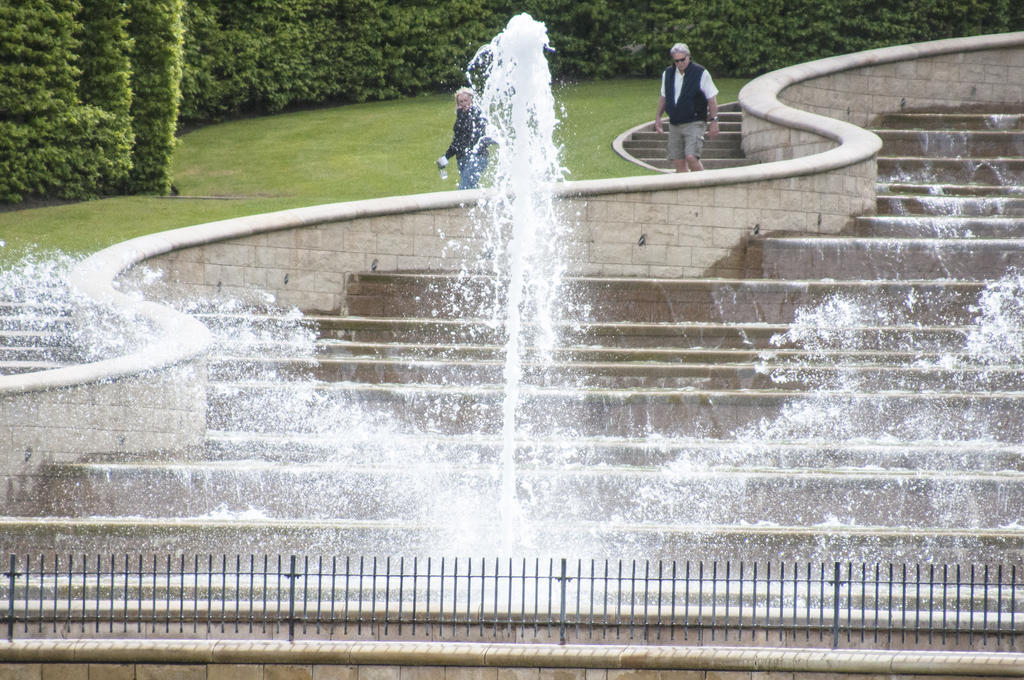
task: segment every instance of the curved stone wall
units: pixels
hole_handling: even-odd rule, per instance
[[[167,342],[118,360],[56,371],[0,377],[0,458],[14,474],[28,474],[41,462],[75,454],[113,450],[134,451],[197,445],[203,437],[205,332],[197,322],[160,305],[133,300],[115,292],[116,279],[138,275],[137,263],[160,271],[173,293],[245,297],[256,288],[274,294],[280,304],[312,312],[343,313],[346,274],[366,270],[457,270],[483,257],[486,245],[471,229],[471,209],[484,194],[475,191],[417,195],[312,207],[200,225],[139,238],[112,247],[86,260],[75,272],[73,284],[95,299],[135,310],[164,331]],[[1024,32],[942,41],[863,52],[795,66],[760,77],[741,91],[746,152],[768,163],[692,174],[571,182],[552,187],[574,228],[571,273],[588,275],[740,277],[744,272],[744,245],[752,229],[836,234],[858,214],[873,213],[877,136],[856,127],[881,112],[919,106],[1020,105],[1024,101]]]
[[[921,109],[979,107],[989,110],[1024,105],[1024,32],[960,38],[885,48],[839,56],[789,67],[764,75],[747,84],[739,95],[743,110],[743,147],[746,155],[763,163],[823,153],[840,141],[845,145],[869,145],[864,131],[852,126],[870,126],[878,114]]]
[[[70,284],[99,307],[115,308],[121,313],[148,320],[158,340],[134,353],[98,362],[33,373],[0,376],[0,461],[8,483],[0,491],[0,502],[16,501],[19,494],[31,496],[35,472],[43,465],[93,456],[168,449],[187,451],[203,444],[206,413],[206,370],[204,357],[211,336],[203,324],[162,304],[133,298],[116,290],[113,282],[127,269],[172,246],[156,235],[111,247],[81,262],[72,274]],[[80,325],[90,323],[85,310],[78,310],[84,316],[74,321]]]

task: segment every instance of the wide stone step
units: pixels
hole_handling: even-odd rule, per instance
[[[504,331],[500,325],[479,319],[441,318],[424,318],[309,315],[303,317],[303,322],[320,343],[335,341],[342,342],[351,342],[435,344],[489,344],[504,342]],[[285,351],[279,336],[250,339],[239,351],[244,353],[256,349],[270,353]],[[278,324],[283,328],[291,327],[292,323],[287,317],[260,315],[253,323],[269,326]],[[207,325],[220,325],[224,323],[218,315],[208,314],[200,317]],[[315,345],[303,347],[298,354],[310,355],[317,350]],[[235,324],[245,324],[243,317],[236,317],[228,323]],[[227,344],[221,351],[235,351],[235,345]]]
[[[1020,367],[956,365],[949,367],[954,357],[933,355],[931,361],[919,354],[905,358],[909,365],[898,365],[894,359],[883,357],[880,363],[842,361],[842,356],[833,359],[838,363],[826,363],[828,359],[808,353],[782,361],[776,358],[741,361],[672,362],[660,361],[577,361],[548,364],[527,362],[522,365],[523,382],[544,387],[571,386],[593,388],[694,388],[718,390],[763,389],[799,389],[805,386],[855,385],[857,389],[954,391],[1013,390],[1021,386]],[[456,359],[452,357],[421,358],[380,358],[352,357],[315,360],[255,357],[246,359],[213,360],[210,367],[210,379],[222,380],[252,375],[274,376],[278,380],[312,380],[326,382],[360,382],[374,384],[502,385],[504,378],[505,363],[501,357]]]
[[[23,313],[0,316],[0,332],[7,332],[22,331],[26,332],[33,331],[41,333],[65,333],[73,330],[74,321],[68,316],[41,314],[32,314],[24,311]]]
[[[739,111],[725,111],[720,108],[718,113],[719,121],[719,130],[721,134],[727,134],[739,133],[741,129],[743,114]],[[666,131],[659,133],[655,131],[653,120],[648,124],[634,131],[630,139],[648,140],[650,139],[667,140],[668,134],[667,130],[669,124],[666,118],[662,120]]]
[[[830,349],[817,347],[811,350],[788,348],[783,338],[776,338],[768,347],[722,348],[670,346],[646,347],[563,346],[551,351],[551,360],[558,363],[578,363],[611,362],[675,364],[705,364],[784,363],[791,365],[801,362],[827,361],[838,366],[898,366],[909,362],[918,363],[930,360],[947,362],[953,359],[962,359],[949,344],[940,351],[924,351],[916,342],[913,351],[902,349],[882,350],[862,348],[859,341],[855,347]],[[438,360],[443,361],[504,360],[504,347],[495,345],[446,345],[438,346],[401,343],[367,343],[328,340],[319,343],[318,359],[347,359]],[[309,362],[304,358],[272,357],[260,356],[252,360],[275,362],[280,361]],[[228,364],[239,357],[220,356],[211,358],[211,363]],[[522,357],[533,362],[538,353],[532,348],[523,348]],[[922,329],[922,337],[937,329]],[[962,336],[956,335],[957,345],[962,345]]]
[[[852,562],[1002,563],[1024,541],[1024,532],[1018,529],[905,529],[829,526],[730,526],[666,524],[655,523],[639,526],[611,520],[568,526],[561,522],[521,525],[515,541],[505,540],[511,530],[489,518],[467,518],[453,526],[440,521],[402,522],[334,522],[318,520],[251,520],[227,514],[196,520],[148,520],[140,518],[104,518],[73,520],[0,519],[0,526],[10,553],[27,554],[111,553],[200,554],[265,554],[269,545],[282,554],[376,555],[387,545],[389,554],[436,555],[438,550],[465,546],[475,554],[529,553],[542,559],[599,555],[643,556],[651,560],[798,560],[802,562],[831,561],[838,555]]]
[[[64,363],[72,361],[73,353],[60,347],[50,347],[35,345],[22,346],[0,345],[0,361],[15,362],[51,362]]]
[[[1024,472],[1024,446],[985,441],[937,441],[897,442],[888,438],[840,442],[809,440],[775,441],[767,438],[731,439],[574,437],[568,438],[533,436],[512,442],[512,453],[517,465],[579,466],[683,466],[705,471],[720,468],[833,468],[838,470],[875,469],[902,472],[918,470],[948,473],[964,470],[997,473],[1001,471]],[[286,466],[299,464],[344,466],[354,460],[382,460],[381,442],[375,437],[340,437],[335,433],[292,434],[210,430],[203,453],[170,451],[98,454],[81,457],[80,463],[94,464],[181,465],[227,462],[240,465],[277,463]],[[475,466],[500,464],[506,454],[503,436],[475,433],[452,435],[391,433],[386,451],[412,451],[418,463]],[[18,491],[19,497],[27,497],[28,491]]]
[[[949,215],[971,217],[1005,216],[1016,217],[1024,217],[1024,197],[987,196],[977,197],[903,195],[888,195],[878,194],[876,201],[878,214],[905,215]]]
[[[531,521],[591,524],[611,516],[632,524],[663,523],[730,525],[770,524],[814,526],[832,523],[845,526],[956,528],[996,528],[1017,522],[1024,499],[1024,475],[1017,473],[891,471],[814,468],[717,468],[699,471],[686,466],[552,467],[526,464],[515,468],[516,494],[521,512]],[[255,461],[177,465],[69,464],[43,478],[37,500],[27,510],[31,516],[78,517],[130,515],[153,518],[198,518],[220,513],[278,519],[417,522],[440,516],[455,503],[474,516],[486,515],[501,492],[501,465],[458,465],[402,459],[392,451],[379,463],[376,457],[337,464],[286,465]],[[6,513],[11,517],[18,504],[8,502]],[[146,498],[144,505],[129,499]]]
[[[702,161],[730,159],[744,159],[745,155],[738,144],[714,143],[705,143],[702,154]],[[649,144],[627,144],[622,148],[633,156],[646,162],[650,162],[654,160],[665,160],[665,145]]]
[[[38,348],[52,348],[59,347],[66,337],[63,333],[35,330],[8,330],[0,329],[0,346],[4,347],[23,348],[33,347]]]
[[[702,164],[706,170],[712,170],[739,167],[756,164],[756,161],[746,158],[711,158],[705,157],[701,159]],[[652,166],[665,170],[669,170],[673,168],[673,163],[662,156],[654,159],[650,157],[640,159]]]
[[[882,194],[913,195],[932,197],[955,197],[972,198],[1019,197],[1024,196],[1024,186],[1010,185],[1001,185],[997,186],[976,184],[959,185],[926,183],[921,184],[893,182],[877,185],[877,193]]]
[[[627,141],[623,142],[623,146],[627,151],[640,150],[655,150],[664,153],[667,144],[668,134],[664,133],[648,132],[650,133],[636,133]],[[703,149],[739,149],[742,144],[742,133],[737,129],[733,131],[722,130],[715,138],[705,137],[703,144]]]
[[[68,364],[55,362],[33,361],[7,361],[0,359],[0,375],[13,375],[29,373],[59,368]]]
[[[731,144],[741,144],[742,134],[740,128],[741,121],[735,119],[730,121],[719,120],[719,134],[713,138],[705,134],[705,144],[710,143],[727,142]],[[646,129],[635,132],[625,144],[647,144],[651,143],[660,144],[663,149],[668,137],[668,131],[659,133],[654,130],[652,125]]]
[[[880,155],[877,160],[878,177],[882,181],[943,184],[1020,185],[1024,184],[1024,158],[1004,158],[1000,157],[967,159],[910,157],[890,157]]]
[[[1005,157],[1024,156],[1024,129],[973,131],[876,129],[875,133],[882,139],[884,154],[888,156],[909,156],[961,158],[966,157]]]
[[[1017,239],[893,238],[865,238],[861,237],[827,238],[768,237],[761,239],[757,246],[761,256],[761,275],[772,278],[818,277],[842,280],[917,280],[930,278],[966,281],[978,281],[1000,278],[1013,269],[1024,266],[1024,241]]]
[[[559,325],[558,333],[565,345],[589,345],[608,350],[646,348],[655,349],[667,347],[717,349],[800,349],[800,344],[784,336],[791,328],[791,324],[745,323],[654,322],[649,323],[629,322],[567,322]],[[451,319],[329,316],[309,317],[317,325],[322,337],[321,346],[332,342],[453,344],[458,345],[491,344],[504,341],[489,322]],[[902,326],[843,327],[843,332],[851,345],[863,350],[887,351],[887,347],[914,347],[921,351],[962,346],[967,333],[966,329],[947,326],[926,326],[915,323]],[[278,344],[269,344],[267,348],[276,349]]]
[[[565,280],[560,298],[573,301],[576,309],[586,305],[586,316],[582,318],[571,309],[555,311],[568,321],[658,323],[666,322],[787,324],[793,321],[798,310],[814,308],[826,301],[840,297],[850,302],[890,309],[904,308],[909,297],[929,300],[929,307],[914,308],[915,322],[924,325],[964,325],[972,321],[968,309],[983,289],[983,284],[975,282],[907,281],[848,281],[745,279],[662,279],[581,277]],[[406,317],[433,317],[457,315],[463,318],[482,317],[488,310],[479,308],[479,296],[475,291],[468,294],[458,277],[441,275],[358,274],[350,276],[348,302],[350,314],[366,316]],[[496,287],[495,282],[477,284]]]
[[[43,299],[29,299],[19,298],[19,290],[9,290],[4,293],[11,296],[0,300],[0,326],[6,317],[28,318],[39,317],[68,317],[72,310],[72,306],[62,299],[66,297],[66,293],[54,291],[49,293],[41,292]],[[51,294],[53,299],[45,299]]]
[[[856,217],[854,221],[854,235],[872,237],[919,238],[943,238],[976,239],[993,238],[1000,239],[1024,237],[1024,220],[1010,216],[976,217],[950,216],[923,216],[877,215]]]
[[[935,392],[859,392],[842,384],[809,392],[770,390],[719,391],[684,389],[565,389],[522,387],[517,412],[526,431],[561,437],[736,437],[745,432],[769,427],[788,436],[873,437],[882,432],[905,442],[933,437],[966,440],[979,437],[1010,443],[1024,442],[1024,422],[1018,416],[1024,401],[1024,392],[943,393]],[[330,383],[283,385],[273,381],[212,384],[209,391],[208,429],[313,434],[327,430],[343,436],[387,437],[391,433],[496,434],[503,428],[505,390],[489,387]],[[811,408],[834,414],[809,421],[797,415]]]
[[[706,140],[703,146],[702,158],[706,159],[721,158],[743,158],[743,153],[738,138],[734,140],[717,138],[713,140]],[[666,145],[656,140],[649,141],[632,141],[623,144],[623,149],[638,158],[648,158],[665,159]]]
[[[70,340],[66,332],[65,324],[52,324],[42,319],[21,324],[14,324],[9,318],[0,320],[0,375],[14,375],[49,370],[81,362],[81,353]],[[15,328],[20,325],[28,328]]]
[[[719,126],[719,134],[713,139],[705,134],[705,144],[720,140],[728,140],[737,143],[742,139],[741,126],[742,121],[738,119],[726,120],[720,115]],[[666,131],[660,133],[653,130],[653,124],[644,129],[634,132],[624,144],[657,144],[664,148],[668,138],[667,123],[666,124]]]
[[[1000,444],[989,441],[919,441],[897,442],[886,436],[879,440],[837,441],[801,440],[776,441],[769,438],[728,439],[575,437],[561,438],[538,436],[511,441],[509,453],[517,465],[612,466],[684,466],[700,472],[725,467],[796,469],[828,466],[838,470],[873,469],[903,472],[915,470],[945,473],[964,470],[996,473],[1007,470],[1024,474],[1024,446]],[[340,465],[351,458],[370,460],[381,457],[381,445],[375,438],[341,438],[329,433],[299,435],[279,433],[260,434],[242,431],[209,431],[203,461],[310,463]],[[474,433],[450,436],[396,433],[388,440],[392,451],[413,451],[421,463],[440,462],[452,465],[498,465],[506,454],[505,437]],[[192,462],[187,456],[169,460],[168,452],[150,455],[93,456],[96,463],[127,462],[155,463]]]
[[[1019,111],[1008,111],[1002,112],[936,112],[892,113],[881,116],[877,123],[880,128],[903,129],[938,130],[956,131],[973,130],[985,131],[990,130],[1024,130],[1024,115]]]

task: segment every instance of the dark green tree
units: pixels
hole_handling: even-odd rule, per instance
[[[171,161],[174,149],[179,107],[183,57],[183,26],[182,22],[183,0],[129,0],[127,7],[128,28],[133,42],[131,54],[131,85],[134,95],[131,107],[132,126],[135,134],[130,189],[132,193],[168,194],[171,188]]]
[[[78,23],[79,47],[78,52],[81,75],[78,85],[78,95],[83,104],[94,107],[105,113],[111,147],[101,150],[101,160],[106,162],[99,190],[104,193],[119,193],[124,191],[131,167],[131,155],[134,139],[131,116],[132,94],[130,86],[130,62],[131,42],[127,30],[127,21],[122,0],[83,0]]]
[[[78,17],[82,7],[78,0],[27,0],[14,5],[7,3],[0,5],[0,201],[17,202],[28,197],[74,199],[94,197],[126,168],[123,142],[125,134],[124,122],[97,104],[83,102],[78,95],[83,73],[79,66],[80,28]]]

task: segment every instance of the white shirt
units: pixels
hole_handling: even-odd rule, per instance
[[[704,69],[701,77],[700,88],[706,99],[710,99],[717,96],[718,91],[708,70]],[[679,96],[683,87],[684,75],[679,73],[677,68],[674,80],[674,101],[678,101]],[[665,96],[665,82],[663,75],[661,86],[661,96]]]

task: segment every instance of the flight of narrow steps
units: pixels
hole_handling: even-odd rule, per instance
[[[730,103],[719,107],[719,134],[714,138],[705,137],[703,148],[702,164],[706,170],[736,167],[752,164],[752,160],[746,158],[741,147],[742,113],[737,103]],[[622,150],[635,161],[648,167],[665,171],[672,170],[672,162],[666,159],[667,132],[655,132],[653,123],[635,130],[626,139],[622,140]]]

